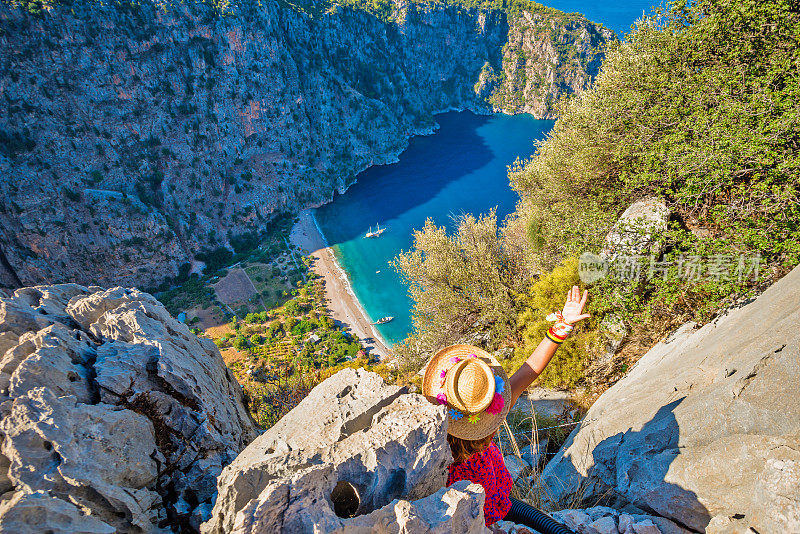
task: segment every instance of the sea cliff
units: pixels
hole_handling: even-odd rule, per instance
[[[435,128],[434,113],[448,109],[531,113],[540,118],[552,118],[557,99],[587,87],[598,71],[604,45],[614,33],[577,15],[568,15],[531,3],[528,10],[496,10],[396,2],[383,18],[359,8],[331,5],[302,8],[272,1],[220,10],[204,3],[168,4],[147,1],[135,6],[66,3],[38,14],[0,4],[0,136],[0,287],[63,282],[152,285],[175,275],[200,252],[235,246],[237,236],[259,234],[276,214],[326,202],[366,167],[394,161],[412,135],[429,133]]]

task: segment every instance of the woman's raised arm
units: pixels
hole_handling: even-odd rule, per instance
[[[555,353],[560,343],[559,339],[570,331],[572,326],[579,321],[591,316],[582,312],[588,298],[588,291],[584,291],[582,297],[577,286],[573,286],[568,292],[564,307],[554,326],[518,370],[510,377],[511,393],[511,404],[512,408],[522,393],[546,367]]]

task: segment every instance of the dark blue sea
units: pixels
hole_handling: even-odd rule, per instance
[[[406,287],[390,263],[399,252],[411,249],[414,229],[420,229],[428,217],[452,230],[454,218],[463,213],[484,214],[495,208],[501,220],[514,210],[518,197],[509,187],[507,168],[518,158],[525,159],[533,154],[535,141],[544,137],[552,127],[553,121],[537,120],[528,115],[502,115],[480,116],[467,112],[448,112],[435,117],[440,127],[433,135],[414,138],[395,164],[373,167],[358,175],[357,183],[316,212],[318,223],[335,252],[340,264],[349,276],[353,290],[369,316],[374,320],[386,316],[396,317],[393,321],[377,328],[389,343],[401,342],[411,331],[410,311],[412,306]],[[585,13],[590,20],[603,23],[623,37],[637,18],[650,11],[651,2],[630,2],[622,3],[569,0],[554,0],[547,4],[565,11]],[[364,239],[364,234],[377,224],[388,229],[378,239]]]

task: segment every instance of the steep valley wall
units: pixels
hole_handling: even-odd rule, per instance
[[[169,5],[147,1],[135,6],[112,6],[94,2],[66,4],[36,16],[0,3],[0,248],[6,261],[0,267],[0,287],[71,281],[89,284],[151,285],[178,273],[179,266],[192,260],[199,251],[231,246],[232,236],[261,231],[274,215],[331,200],[334,190],[344,190],[365,167],[394,161],[412,135],[431,132],[435,128],[434,113],[453,108],[477,111],[529,112],[540,118],[551,118],[557,98],[589,86],[599,67],[605,42],[614,39],[613,32],[579,17],[540,7],[512,15],[500,11],[395,3],[391,16],[383,20],[360,9],[330,6],[305,11],[272,1],[236,7],[225,15],[201,2]]]

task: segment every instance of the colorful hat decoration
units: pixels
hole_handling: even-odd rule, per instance
[[[493,356],[480,348],[469,345],[454,345],[438,351],[427,365],[423,381],[423,394],[434,403],[447,405],[448,411],[448,433],[459,438],[472,440],[481,439],[493,433],[502,423],[510,407],[510,389],[507,385],[508,378],[504,370]]]

